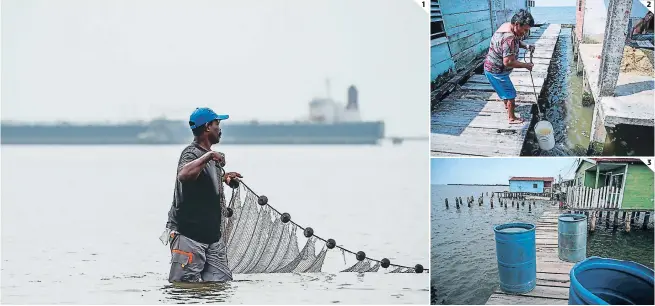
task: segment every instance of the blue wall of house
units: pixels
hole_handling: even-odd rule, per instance
[[[511,180],[513,181],[509,181],[510,192],[524,192],[539,193],[543,193],[544,191],[544,182],[542,181],[525,181]],[[534,186],[536,183],[536,189]]]
[[[455,68],[455,64],[451,56],[447,41],[447,39],[442,39],[439,44],[437,44],[431,47],[431,80],[434,80],[438,77],[442,75],[447,73]]]
[[[458,71],[471,65],[472,61],[477,57],[486,54],[492,34],[496,29],[492,30],[491,16],[489,0],[467,0],[465,1],[440,1],[444,22],[445,30],[448,36],[450,52],[456,68]]]

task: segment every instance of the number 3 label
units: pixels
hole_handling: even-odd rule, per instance
[[[641,158],[642,162],[646,165],[653,171],[655,172],[655,163],[653,163],[653,159],[649,158]]]

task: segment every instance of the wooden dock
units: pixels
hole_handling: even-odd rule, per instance
[[[486,302],[487,305],[496,305],[500,304],[509,305],[551,305],[568,304],[569,284],[569,273],[574,264],[562,261],[558,257],[558,231],[557,227],[559,212],[558,208],[555,204],[548,207],[536,224],[537,273],[537,284],[534,290],[528,293],[515,295],[505,293],[498,288],[494,292]]]
[[[477,74],[472,76],[459,88],[450,94],[436,106],[431,122],[431,156],[519,156],[523,146],[528,128],[532,117],[531,112],[536,101],[529,72],[524,69],[514,69],[510,76],[517,91],[516,110],[517,115],[527,120],[523,125],[509,125],[504,105],[492,88],[484,74]],[[561,30],[561,24],[551,24],[538,28],[534,28],[531,34],[525,42],[536,46],[533,58],[534,67],[532,74],[537,95],[541,95],[555,47]],[[523,61],[523,55],[526,50],[521,49],[520,61]],[[525,60],[529,62],[529,53]]]

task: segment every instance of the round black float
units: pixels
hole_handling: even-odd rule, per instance
[[[267,204],[268,202],[268,198],[264,195],[263,195],[259,197],[258,200],[257,199],[259,205],[263,205],[262,206]]]
[[[233,215],[233,209],[228,207],[229,208],[226,208],[225,215],[228,219],[229,218]]]
[[[291,219],[290,214],[285,212],[281,216],[281,221],[284,223],[286,223],[290,221]]]
[[[229,181],[231,182],[227,185],[233,189],[235,189],[239,187],[239,180],[235,178],[233,178]]]
[[[384,257],[381,261],[381,267],[384,268],[388,268],[390,266],[390,262],[389,259],[385,258]]]
[[[424,270],[423,266],[421,264],[417,264],[415,267],[415,272],[418,273],[422,273]]]
[[[362,260],[366,259],[366,255],[365,252],[361,251],[358,251],[356,254],[356,259],[360,261],[364,261]]]
[[[304,229],[304,236],[308,238],[313,236],[314,231],[313,230],[311,227],[308,227]]]
[[[326,243],[327,248],[329,249],[333,249],[336,245],[336,243],[334,239],[328,239]]]

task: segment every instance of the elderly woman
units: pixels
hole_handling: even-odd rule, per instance
[[[533,67],[533,63],[523,63],[518,60],[519,52],[519,48],[527,49],[533,52],[534,46],[523,43],[520,39],[528,33],[530,28],[534,26],[534,20],[532,16],[528,11],[522,9],[511,18],[511,23],[505,23],[499,27],[497,31],[492,36],[488,53],[484,62],[484,72],[491,85],[503,101],[508,112],[508,119],[510,124],[522,124],[524,120],[516,117],[514,110],[515,106],[516,91],[509,76],[514,68],[525,68],[531,71]]]

